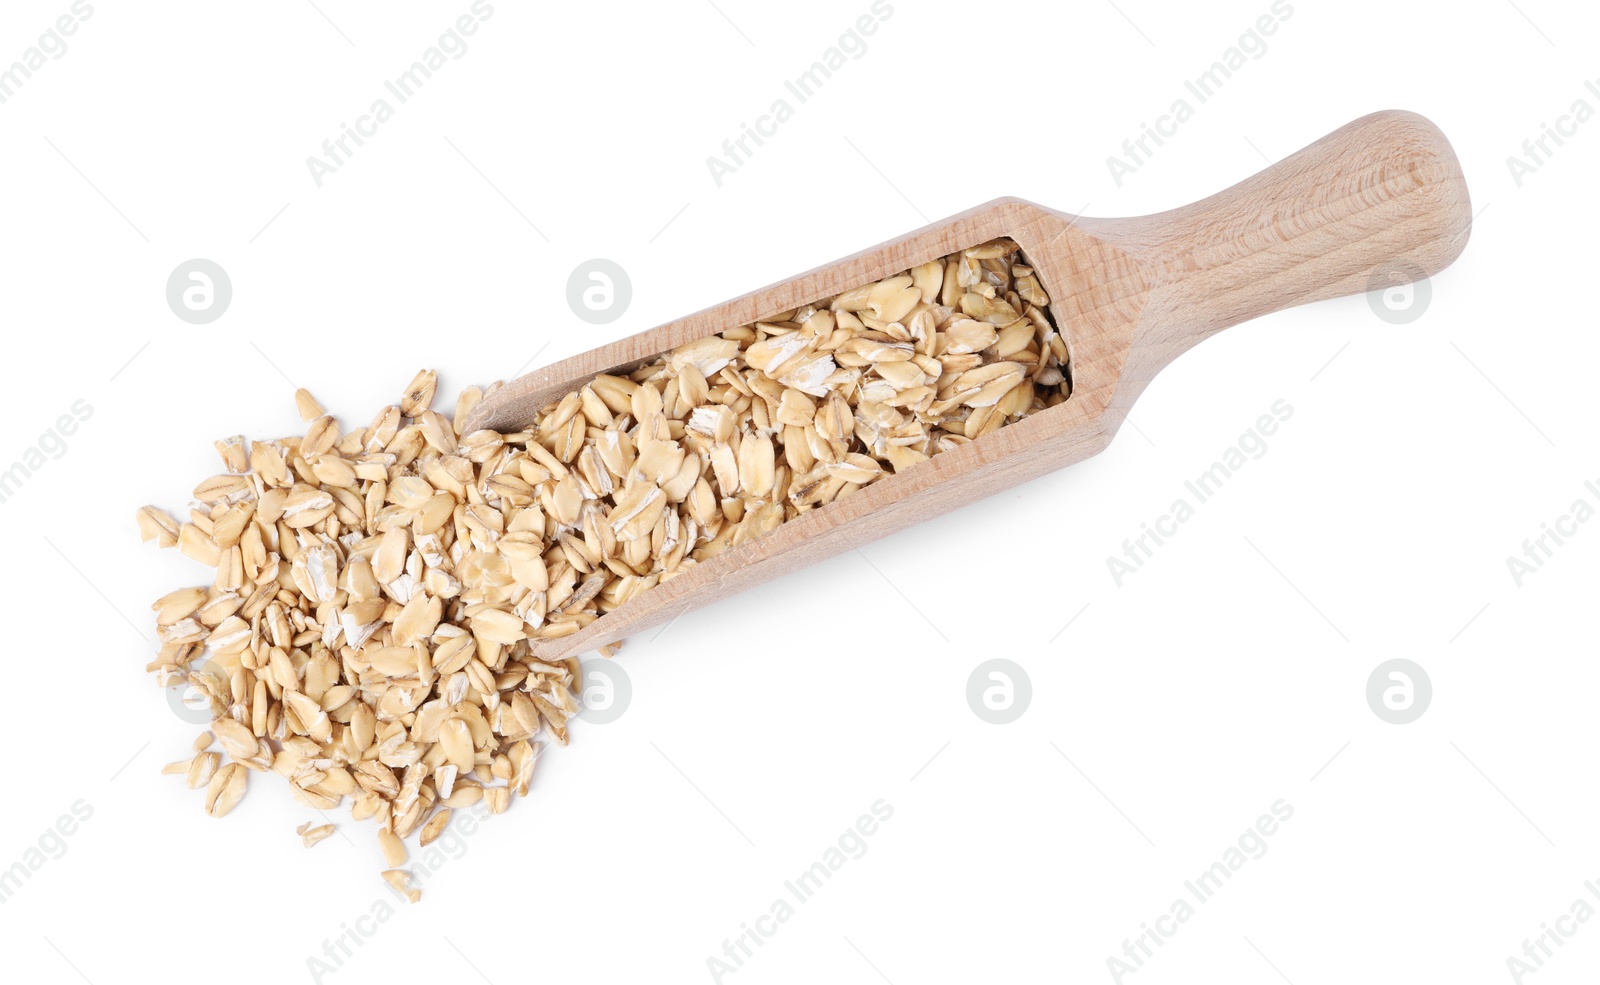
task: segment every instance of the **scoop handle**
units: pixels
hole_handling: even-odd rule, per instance
[[[1444,134],[1431,121],[1415,113],[1391,110],[1375,113],[1352,122],[1237,185],[1201,201],[1168,212],[1131,219],[1079,219],[1080,228],[1130,253],[1138,262],[1150,292],[1134,348],[1156,369],[1220,329],[1281,309],[1313,301],[1399,285],[1431,276],[1450,264],[1464,249],[1472,223],[1471,205],[1460,163]]]

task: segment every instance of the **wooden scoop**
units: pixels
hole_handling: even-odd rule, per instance
[[[1069,346],[1070,398],[781,524],[777,529],[696,565],[626,602],[571,637],[534,642],[534,655],[550,661],[626,637],[683,613],[1096,454],[1107,446],[1137,398],[1157,372],[1196,343],[1231,325],[1298,304],[1368,291],[1375,273],[1389,286],[1434,274],[1450,264],[1465,247],[1473,216],[1461,167],[1445,136],[1428,119],[1409,112],[1385,111],[1359,119],[1224,192],[1188,206],[1146,217],[1118,219],[1075,217],[1012,198],[994,201],[794,278],[527,374],[498,390],[472,411],[462,433],[488,428],[512,432],[534,421],[537,412],[601,373],[625,373],[668,349],[799,307],[1001,236],[1015,239],[1051,300],[1048,312]]]

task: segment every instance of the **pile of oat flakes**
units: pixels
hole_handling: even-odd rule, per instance
[[[417,899],[407,880],[405,838],[415,831],[424,847],[444,832],[453,810],[483,801],[497,815],[526,793],[542,743],[566,743],[583,684],[578,660],[541,661],[532,644],[566,636],[685,569],[818,507],[1068,397],[1067,345],[1046,316],[1047,297],[1013,241],[1001,238],[824,301],[681,346],[626,375],[600,375],[550,407],[524,432],[460,434],[451,419],[433,410],[438,377],[425,370],[366,426],[346,431],[303,389],[296,395],[305,435],[250,443],[238,435],[216,443],[225,470],[199,484],[184,523],[149,505],[138,512],[141,534],[216,570],[210,584],[173,591],[153,604],[161,648],[150,668],[163,686],[188,685],[209,700],[214,721],[186,759],[166,767],[205,792],[206,812],[222,817],[242,800],[250,773],[279,774],[300,804],[325,812],[349,803],[353,819],[375,819],[389,884]],[[460,422],[493,388],[470,387],[457,399],[453,421]],[[299,829],[307,847],[333,833],[332,824]]]

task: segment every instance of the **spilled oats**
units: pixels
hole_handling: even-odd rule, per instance
[[[141,535],[215,569],[212,584],[172,591],[152,604],[161,649],[149,667],[163,686],[190,685],[209,700],[214,721],[186,759],[165,768],[204,792],[205,811],[220,818],[242,801],[249,772],[276,773],[299,803],[320,812],[348,806],[354,820],[374,819],[387,881],[414,901],[403,840],[416,831],[423,847],[444,834],[453,810],[483,800],[494,815],[527,793],[543,745],[566,743],[583,684],[578,660],[541,661],[533,644],[566,636],[692,566],[884,478],[1068,398],[1067,346],[1046,315],[1047,297],[1013,241],[1001,238],[819,302],[681,346],[623,375],[602,374],[548,407],[524,432],[460,434],[455,426],[493,387],[462,392],[450,418],[434,410],[438,376],[425,369],[365,426],[347,431],[304,389],[294,394],[305,435],[253,443],[238,435],[215,442],[223,470],[195,487],[185,522],[149,505],[136,514]],[[297,829],[308,848],[335,831],[309,822]]]

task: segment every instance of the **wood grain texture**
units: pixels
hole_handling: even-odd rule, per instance
[[[1170,212],[1130,219],[1075,218],[1016,199],[997,200],[783,282],[533,372],[503,387],[472,412],[466,429],[516,430],[540,410],[600,372],[625,371],[677,345],[822,299],[1004,234],[1016,239],[1052,299],[1050,315],[1068,342],[1073,391],[1068,401],[865,487],[854,495],[801,515],[768,534],[685,570],[565,639],[535,642],[535,654],[545,660],[573,655],[675,618],[680,614],[1072,463],[1103,450],[1154,375],[1190,347],[1230,325],[1298,304],[1366,291],[1374,271],[1392,269],[1430,277],[1458,257],[1469,236],[1472,214],[1464,177],[1448,141],[1433,123],[1416,114],[1389,110],[1362,118],[1224,192]]]

